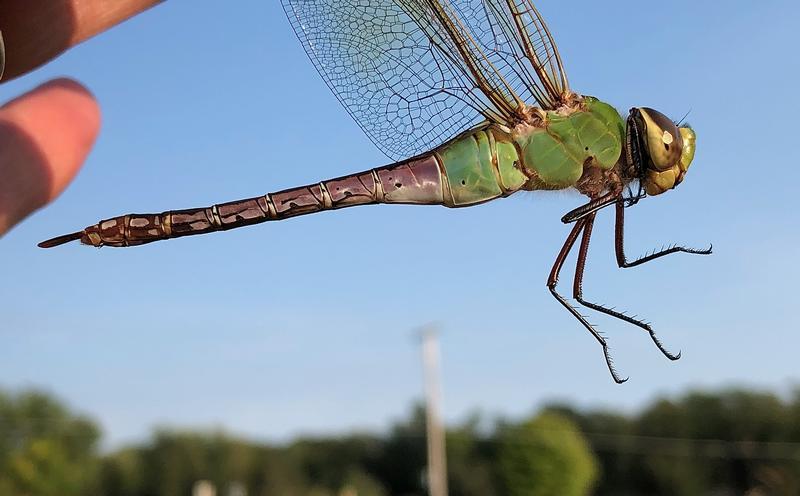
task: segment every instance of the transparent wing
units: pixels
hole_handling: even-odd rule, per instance
[[[516,93],[514,81],[506,81],[504,74],[514,75],[514,70],[499,71],[492,61],[504,61],[496,47],[491,47],[497,54],[491,55],[484,52],[489,46],[484,39],[486,35],[475,36],[473,32],[479,25],[484,31],[497,22],[491,10],[470,8],[469,1],[398,0],[281,0],[298,38],[325,81],[372,141],[393,160],[423,152],[486,120],[512,125],[524,116],[525,101]]]
[[[531,102],[536,101],[543,109],[554,109],[569,99],[571,95],[567,77],[555,42],[545,22],[531,0],[453,0],[462,17],[471,21],[471,28],[475,38],[492,65],[499,71],[503,79],[511,83],[513,91],[526,101]]]

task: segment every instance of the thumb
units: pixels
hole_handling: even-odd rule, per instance
[[[45,84],[3,106],[0,110],[0,236],[32,212],[56,198],[72,179],[86,158],[98,134],[100,125],[100,110],[94,98],[81,84],[65,79],[58,79]]]

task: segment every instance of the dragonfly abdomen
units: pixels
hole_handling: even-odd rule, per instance
[[[445,204],[451,207],[460,207],[478,204],[511,194],[523,188],[530,178],[523,170],[517,148],[511,137],[491,126],[462,136],[438,148],[435,153],[441,162],[446,177],[448,188]]]
[[[52,247],[77,238],[85,245],[121,247],[140,245],[160,240],[220,231],[327,210],[359,205],[379,203],[443,204],[443,182],[438,160],[432,154],[424,157],[310,185],[293,188],[252,198],[219,204],[208,207],[169,211],[156,214],[129,214],[102,221],[79,232],[44,242],[39,246]]]
[[[227,230],[259,223],[340,208],[378,203],[436,205],[459,207],[472,205],[510,194],[522,188],[528,179],[520,169],[517,151],[510,139],[487,128],[460,137],[426,155],[380,168],[265,195],[201,208],[169,211],[155,214],[129,214],[102,221],[79,232],[45,241],[39,245],[50,248],[76,239],[87,245],[121,247],[140,245],[160,240]]]

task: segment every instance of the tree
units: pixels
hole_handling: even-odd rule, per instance
[[[480,432],[481,419],[480,415],[472,415],[461,425],[447,430],[447,455],[449,494],[453,496],[498,496],[494,478],[493,461],[496,450],[493,438]]]
[[[755,487],[797,487],[796,468],[779,459],[771,459],[772,453],[754,453],[747,443],[785,442],[791,439],[791,417],[789,408],[773,394],[736,389],[729,389],[718,392],[691,392],[676,400],[663,399],[654,403],[639,416],[637,429],[639,436],[672,438],[667,446],[662,441],[642,463],[653,484],[647,491],[652,494],[675,494],[700,495],[726,490],[742,495]],[[772,489],[769,494],[782,494]]]
[[[424,487],[423,475],[427,459],[425,439],[425,413],[421,405],[416,405],[412,411],[411,418],[394,426],[379,452],[367,462],[367,471],[382,481],[390,494],[395,495],[419,495],[426,494]]]
[[[13,395],[0,392],[0,494],[35,496],[64,496],[88,494],[95,491],[98,462],[96,451],[100,434],[98,428],[87,418],[73,414],[56,400],[42,393],[30,392]]]
[[[500,446],[498,457],[498,476],[508,496],[583,496],[589,494],[595,484],[598,474],[598,463],[587,442],[574,423],[565,417],[551,412],[545,412],[520,425],[505,427],[499,436]]]

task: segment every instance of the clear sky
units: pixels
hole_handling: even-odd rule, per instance
[[[672,242],[716,248],[713,257],[673,256],[630,271],[615,268],[610,211],[598,220],[585,283],[585,295],[652,319],[664,343],[685,354],[676,364],[662,357],[643,331],[605,317],[591,317],[609,337],[619,370],[632,379],[620,387],[608,376],[599,346],[547,292],[545,278],[567,232],[559,216],[584,201],[571,193],[525,194],[468,209],[402,206],[362,207],[129,249],[94,249],[74,244],[45,252],[35,243],[118,214],[200,206],[262,194],[384,164],[386,160],[340,106],[307,59],[276,0],[172,0],[75,49],[37,72],[0,87],[2,101],[55,76],[68,75],[85,83],[101,102],[105,122],[97,146],[77,180],[58,201],[0,239],[0,388],[38,387],[52,391],[100,421],[110,445],[144,438],[155,425],[216,426],[266,439],[286,439],[298,433],[378,429],[404,414],[422,391],[416,327],[434,321],[442,327],[445,415],[451,423],[478,409],[490,414],[521,415],[550,399],[567,399],[580,405],[635,409],[658,394],[743,383],[785,391],[800,379],[796,284],[800,278],[797,190],[800,179],[797,152],[799,9],[798,2],[613,2],[541,0],[538,4],[555,35],[575,91],[600,97],[626,112],[631,106],[651,106],[679,119],[686,111],[699,136],[697,157],[685,181],[676,191],[645,201],[627,213],[628,250],[632,256]],[[571,269],[564,274],[563,292],[570,292]]]

